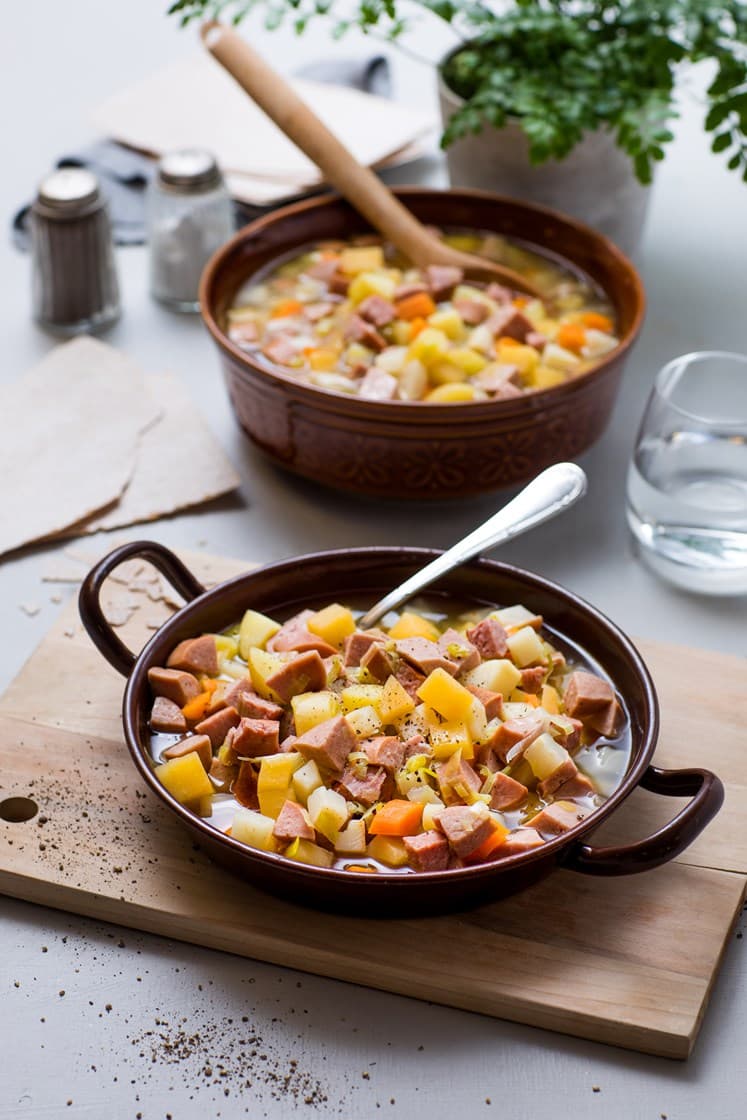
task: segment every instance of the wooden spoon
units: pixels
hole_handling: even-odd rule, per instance
[[[446,245],[424,227],[369,168],[358,163],[350,152],[298,96],[286,81],[269,66],[235,31],[216,21],[208,21],[201,29],[201,36],[206,47],[243,89],[267,115],[319,168],[325,180],[336,188],[368,222],[416,266],[422,269],[429,265],[451,265],[461,268],[470,279],[497,282],[542,298],[537,288],[514,270],[473,254],[460,251]]]

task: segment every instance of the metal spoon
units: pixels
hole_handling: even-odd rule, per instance
[[[202,40],[207,49],[286,136],[320,168],[326,182],[334,186],[369,223],[419,268],[431,265],[451,265],[463,269],[467,277],[479,281],[495,281],[537,297],[542,295],[537,287],[516,271],[475,254],[463,252],[445,244],[421,223],[391,192],[370,168],[362,166],[351,153],[301,99],[287,82],[236,32],[220,22],[208,21],[201,29]]]
[[[587,481],[584,471],[575,464],[566,462],[553,465],[541,473],[505,506],[475,530],[378,601],[358,622],[359,629],[368,629],[376,625],[387,612],[397,608],[449,571],[552,518],[575,504],[586,493]]]

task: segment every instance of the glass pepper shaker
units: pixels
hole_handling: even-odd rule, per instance
[[[155,299],[177,311],[191,312],[199,310],[198,290],[201,273],[208,259],[234,232],[232,204],[214,157],[206,151],[193,149],[176,151],[162,156],[148,194],[148,217],[150,256],[150,290]]]
[[[88,170],[81,168],[65,168],[53,172],[42,182],[30,213],[32,259],[32,297],[34,318],[44,327],[58,334],[69,336],[88,331],[100,331],[114,323],[120,315],[119,292],[108,211],[96,177]]]

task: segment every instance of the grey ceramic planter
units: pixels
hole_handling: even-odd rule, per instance
[[[527,138],[517,123],[511,123],[499,130],[487,127],[482,133],[457,140],[446,151],[451,186],[485,189],[526,201],[546,205],[580,219],[604,233],[629,255],[635,254],[641,237],[652,188],[642,186],[635,177],[630,159],[617,146],[613,136],[607,129],[588,134],[563,161],[551,161],[537,166],[530,164]],[[440,66],[438,72],[439,101],[444,125],[464,101],[445,84]]]

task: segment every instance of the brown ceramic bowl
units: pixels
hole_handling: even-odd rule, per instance
[[[621,784],[604,805],[565,834],[535,850],[478,866],[428,873],[363,875],[342,870],[311,867],[275,854],[256,851],[218,831],[176,802],[155,777],[149,751],[148,719],[152,702],[147,681],[147,668],[163,664],[177,642],[206,631],[217,632],[238,620],[249,606],[283,619],[306,606],[318,607],[334,599],[371,603],[438,554],[426,549],[372,548],[332,551],[295,558],[249,572],[206,591],[177,557],[159,543],[137,542],[116,549],[89,573],[80,594],[81,616],[90,636],[110,663],[128,678],[123,701],[123,722],[126,741],[138,772],[158,799],[180,819],[206,852],[247,880],[271,892],[318,907],[383,917],[448,911],[501,897],[526,887],[559,866],[590,874],[609,876],[642,871],[668,861],[685,849],[716,813],[723,800],[723,786],[711,772],[700,769],[665,771],[650,765],[658,733],[658,703],[648,672],[632,643],[598,611],[559,586],[520,569],[487,560],[474,561],[438,581],[428,593],[485,604],[520,602],[544,616],[555,632],[568,638],[599,663],[614,681],[627,709],[632,739],[631,763]],[[98,599],[103,581],[120,563],[135,556],[152,562],[188,601],[153,637],[138,656],[128,650],[105,619]],[[694,799],[666,826],[646,839],[621,847],[590,847],[587,836],[639,785],[657,793]]]
[[[342,199],[327,196],[284,207],[248,225],[214,255],[203,273],[199,295],[203,318],[219,350],[231,401],[241,426],[253,442],[286,469],[333,487],[381,497],[417,499],[453,498],[493,490],[525,480],[553,462],[575,458],[601,436],[608,421],[628,353],[639,332],[646,303],[641,281],[631,262],[609,240],[582,223],[548,209],[478,191],[405,188],[395,192],[423,222],[440,226],[474,228],[514,236],[566,259],[592,277],[608,295],[617,313],[621,344],[588,373],[568,383],[511,400],[455,404],[412,402],[374,402],[310,386],[279,369],[271,371],[230,341],[224,330],[226,312],[240,286],[268,263],[322,239],[344,239],[368,230],[365,220]]]

